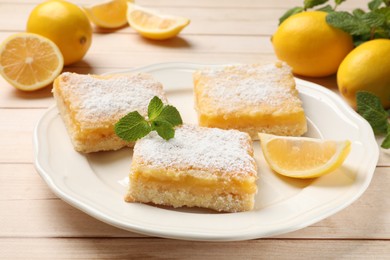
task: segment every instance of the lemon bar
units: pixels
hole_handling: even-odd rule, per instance
[[[61,116],[64,122],[74,147],[77,151],[86,153],[99,151],[116,150],[126,146],[134,147],[134,142],[127,142],[117,137],[114,131],[114,124],[121,118],[128,113],[136,110],[143,116],[147,115],[147,108],[150,101],[154,96],[158,96],[163,102],[167,102],[162,85],[149,74],[140,73],[117,75],[87,75],[65,72],[55,79],[53,86],[53,93]]]
[[[235,130],[226,130],[215,128],[210,128],[188,125],[183,125],[176,128],[175,137],[167,141],[163,139],[153,132],[135,144],[129,179],[129,190],[125,200],[129,202],[138,202],[179,207],[183,206],[209,208],[217,211],[230,212],[250,211],[254,206],[254,197],[257,191],[256,181],[257,177],[257,170],[253,155],[252,141],[248,134]]]
[[[289,66],[282,62],[277,62],[269,64],[251,64],[231,65],[225,66],[221,69],[205,69],[196,71],[193,76],[195,97],[195,109],[197,109],[199,125],[210,127],[216,127],[226,129],[235,129],[246,132],[254,139],[258,139],[258,132],[263,132],[276,135],[299,136],[303,134],[307,131],[307,125],[304,110],[296,88],[294,79]]]

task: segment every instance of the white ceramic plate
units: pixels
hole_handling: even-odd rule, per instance
[[[264,159],[258,142],[254,143],[255,155],[259,170],[258,193],[255,199],[255,209],[249,212],[237,213],[217,213],[207,210],[192,208],[174,209],[134,203],[126,203],[123,199],[126,189],[126,182],[132,155],[132,149],[124,149],[114,152],[104,152],[84,155],[74,151],[63,123],[55,106],[51,107],[43,116],[36,127],[34,134],[35,164],[38,171],[57,196],[75,207],[100,220],[120,228],[149,235],[179,239],[219,241],[251,239],[272,236],[300,229],[317,222],[345,208],[357,199],[367,188],[371,180],[378,158],[379,151],[372,131],[369,124],[344,103],[338,95],[323,87],[296,78],[297,85],[309,123],[307,136],[330,139],[349,139],[353,142],[351,152],[342,167],[330,174],[313,180],[299,180],[282,177],[273,173],[268,167]],[[131,71],[141,71],[150,73],[163,83],[170,102],[179,109],[185,122],[196,123],[196,114],[193,108],[192,85],[192,73],[195,69],[212,66],[182,63],[168,63],[144,67]]]

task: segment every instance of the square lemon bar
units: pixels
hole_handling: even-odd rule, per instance
[[[295,86],[295,82],[289,66],[282,62],[277,62],[269,64],[253,64],[231,65],[226,66],[221,69],[205,69],[196,71],[193,76],[195,97],[195,108],[198,113],[199,126],[216,127],[226,129],[235,129],[246,132],[254,139],[258,139],[258,132],[263,132],[277,135],[298,136],[304,134],[307,130],[307,126],[306,119],[302,104]]]
[[[167,141],[163,139],[153,132],[135,144],[129,179],[129,190],[125,200],[129,202],[138,202],[177,207],[199,207],[212,209],[217,211],[230,212],[248,211],[254,208],[254,197],[257,191],[256,181],[257,177],[257,170],[253,154],[252,141],[248,134],[235,130],[226,130],[215,128],[207,128],[189,125],[183,125],[176,128],[175,137]]]
[[[117,121],[128,113],[136,110],[143,116],[147,115],[147,108],[150,101],[154,96],[158,96],[165,104],[167,101],[164,94],[162,85],[149,74],[140,73],[117,75],[108,75],[104,76],[96,75],[84,75],[65,72],[55,79],[53,86],[53,93],[61,116],[64,122],[74,147],[77,151],[86,153],[99,151],[112,150],[116,150],[126,146],[134,147],[134,142],[127,142],[117,137],[114,131],[114,125]]]

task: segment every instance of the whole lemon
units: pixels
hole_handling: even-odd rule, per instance
[[[351,106],[356,107],[356,92],[361,91],[367,91],[371,92],[379,97],[384,107],[389,108],[390,104],[390,39],[375,39],[361,44],[348,54],[339,67],[337,74],[337,81],[340,93],[348,102]]]
[[[27,24],[27,32],[36,33],[52,40],[59,48],[64,58],[64,64],[67,65],[78,61],[82,59],[90,47],[92,40],[92,28],[89,20],[83,10],[76,5],[62,0],[50,0],[37,5],[30,14]]]
[[[326,19],[327,12],[317,11],[308,11],[293,15],[286,19],[278,28],[272,38],[272,42],[276,55],[279,59],[284,61],[292,67],[294,73],[304,76],[315,77],[321,77],[330,75],[337,72],[338,67],[344,58],[354,47],[352,37],[348,34],[339,29],[333,27],[327,24]]]

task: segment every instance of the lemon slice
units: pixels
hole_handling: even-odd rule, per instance
[[[127,23],[126,10],[127,12],[127,0],[111,0],[103,2],[97,3],[90,6],[83,7],[92,23],[100,27],[113,29],[125,26]]]
[[[278,136],[267,134],[259,133],[261,145],[265,159],[273,170],[278,173],[285,176],[297,178],[314,178],[328,173],[341,166],[350,151],[351,143],[349,140],[341,141],[326,140],[304,137],[294,137]]]
[[[187,26],[191,21],[187,18],[181,17],[168,15],[164,15],[160,14],[153,10],[147,9],[139,6],[132,3],[128,3],[127,15],[127,19],[130,26],[140,34],[146,38],[157,40],[163,40],[167,39],[172,38],[179,34],[181,30]]]
[[[29,33],[17,33],[7,38],[0,46],[0,74],[12,85],[20,90],[29,91],[37,90],[46,86],[53,82],[55,78],[59,75],[63,68],[64,62],[63,57],[58,47],[50,40],[40,35]]]

